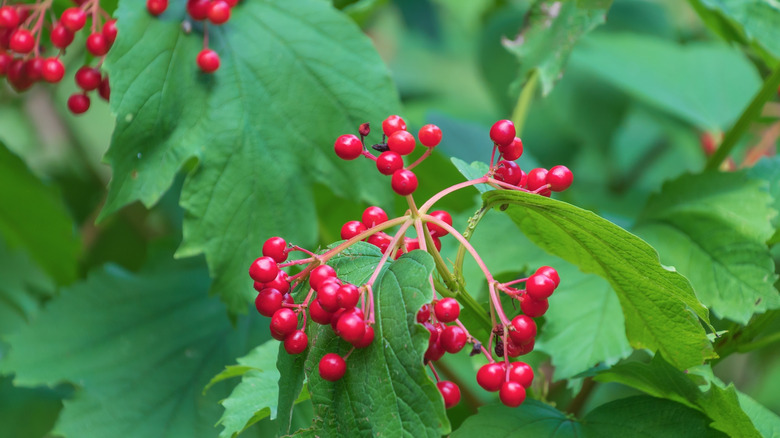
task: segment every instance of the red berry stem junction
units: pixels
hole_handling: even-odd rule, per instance
[[[430,368],[447,408],[458,405],[461,391],[455,383],[440,380],[433,364],[447,353],[457,354],[468,344],[472,344],[471,355],[483,354],[488,362],[476,372],[476,380],[485,390],[499,393],[500,400],[507,406],[519,406],[523,401],[535,375],[530,366],[522,361],[509,361],[532,351],[537,333],[535,318],[542,316],[549,308],[548,299],[561,282],[557,270],[544,265],[529,276],[503,283],[496,280],[468,238],[454,228],[451,215],[443,210],[432,210],[437,202],[450,193],[477,184],[547,196],[570,187],[573,174],[564,166],[532,169],[526,174],[515,162],[522,154],[522,144],[511,121],[497,121],[489,131],[493,146],[489,172],[478,178],[454,185],[439,192],[418,207],[413,197],[418,180],[411,169],[422,164],[442,139],[442,131],[436,125],[425,125],[418,133],[417,139],[407,131],[404,120],[395,114],[382,122],[382,143],[371,146],[379,155],[372,153],[364,141],[371,131],[368,122],[359,127],[359,137],[349,133],[338,137],[334,144],[334,152],[345,161],[363,157],[374,161],[379,172],[390,177],[391,188],[406,199],[409,207],[404,215],[390,220],[384,210],[376,206],[367,207],[360,219],[346,222],[341,229],[342,242],[320,254],[289,244],[282,237],[270,237],[262,247],[262,255],[251,264],[249,272],[258,293],[255,303],[258,312],[271,318],[270,329],[273,337],[281,341],[288,354],[301,354],[309,346],[305,330],[308,319],[322,325],[329,325],[334,333],[353,346],[344,357],[329,352],[319,361],[319,374],[324,380],[337,381],[349,372],[346,360],[355,348],[371,348],[374,339],[375,309],[374,285],[388,260],[416,250],[428,251],[435,259],[439,274],[446,280],[454,277],[440,255],[441,239],[450,235],[460,243],[460,250],[471,255],[484,275],[489,289],[491,332],[487,339],[476,339],[460,320],[461,303],[439,288],[432,274],[429,279],[434,299],[417,310],[416,321],[429,331],[429,343],[423,359]],[[327,262],[361,240],[380,248],[382,255],[370,277],[363,285],[346,283]],[[520,302],[520,312],[504,309],[499,298],[502,293]],[[308,282],[308,292],[302,301],[296,302],[290,291]],[[404,159],[415,152],[417,141],[427,149],[409,166]],[[303,252],[304,258],[287,261],[290,252]],[[290,274],[283,269],[295,266],[303,266],[299,273]],[[458,297],[471,297],[463,291]],[[412,228],[416,236],[407,237]],[[456,260],[456,273],[460,268],[460,262]]]

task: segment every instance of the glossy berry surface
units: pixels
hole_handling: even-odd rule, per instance
[[[401,155],[406,155],[411,154],[414,150],[416,143],[413,135],[407,131],[400,130],[395,132],[388,137],[387,143],[389,150]]]
[[[505,371],[503,366],[498,363],[490,363],[482,366],[478,371],[476,377],[477,383],[484,389],[488,391],[494,392],[499,390],[505,381]]]
[[[16,9],[10,6],[4,6],[0,8],[0,28],[16,28],[20,23],[20,17]]]
[[[543,266],[539,268],[534,273],[544,275],[552,279],[556,287],[560,284],[560,278],[558,272],[553,268],[549,266]]]
[[[357,158],[362,154],[363,148],[362,142],[360,140],[357,136],[350,134],[346,134],[338,137],[334,144],[334,151],[341,159],[348,160],[353,160]]]
[[[402,196],[406,196],[412,194],[416,189],[418,185],[418,181],[416,175],[411,171],[407,169],[401,169],[393,173],[391,181],[391,187],[396,193]]]
[[[431,222],[427,222],[426,225],[430,232],[432,236],[439,237],[445,236],[450,233],[444,228],[436,224]],[[452,226],[453,223],[451,215],[447,212],[442,210],[438,210],[430,213],[430,215],[437,219],[442,221],[448,225]]]
[[[393,151],[386,151],[382,153],[377,157],[376,166],[379,172],[384,175],[392,175],[396,171],[402,169],[404,165],[403,157],[398,153]]]
[[[330,324],[334,313],[327,311],[323,309],[319,302],[319,300],[315,299],[310,303],[309,310],[310,316],[312,320],[319,324],[324,325]]]
[[[60,23],[72,32],[76,32],[82,29],[86,23],[87,16],[84,11],[77,7],[66,8],[63,12],[60,19]]]
[[[352,342],[352,345],[357,348],[366,348],[372,344],[375,336],[374,327],[366,325],[363,337],[358,342]]]
[[[388,219],[388,215],[384,210],[379,207],[372,206],[367,208],[366,208],[362,214],[361,221],[368,229],[378,224],[385,223]]]
[[[338,288],[336,297],[338,306],[342,308],[348,309],[353,308],[357,305],[360,295],[358,287],[352,284],[343,284]]]
[[[557,192],[563,191],[569,188],[573,181],[573,173],[565,166],[559,165],[551,168],[546,175],[546,181],[550,186],[550,190]]]
[[[75,77],[76,84],[82,89],[86,91],[96,90],[100,85],[101,81],[101,74],[98,69],[87,66],[83,66],[76,72]]]
[[[516,160],[522,156],[523,150],[523,145],[521,140],[519,137],[515,137],[513,141],[509,145],[503,146],[499,146],[499,151],[502,155],[504,160],[512,161]]]
[[[69,46],[73,41],[74,37],[74,33],[67,29],[65,26],[58,24],[53,27],[50,35],[50,39],[53,45],[58,48],[63,49]]]
[[[439,341],[446,352],[453,354],[459,352],[467,344],[467,335],[465,331],[458,326],[447,326],[440,335]]]
[[[431,309],[430,304],[424,304],[416,314],[416,318],[417,322],[421,323],[421,324],[426,322],[429,321],[431,314]]]
[[[514,124],[509,120],[500,120],[495,122],[491,128],[489,134],[492,141],[500,147],[510,145],[514,141],[516,134]]]
[[[511,327],[515,330],[510,330],[509,334],[511,338],[516,344],[521,345],[529,342],[533,340],[537,333],[537,327],[535,321],[527,315],[518,315],[511,320]]]
[[[450,381],[441,381],[436,384],[444,400],[445,407],[448,409],[454,407],[460,402],[461,394],[459,387],[454,383]]]
[[[83,94],[74,94],[69,97],[67,104],[70,111],[75,114],[81,114],[85,112],[89,109],[90,105],[90,101],[89,97]]]
[[[367,229],[365,225],[361,222],[357,221],[349,221],[344,224],[341,229],[340,233],[340,237],[345,240],[347,240],[358,235],[363,232]]]
[[[263,256],[271,257],[276,263],[280,263],[284,262],[287,258],[287,254],[286,250],[287,244],[285,240],[281,237],[271,237],[265,241],[262,248],[262,252]]]
[[[535,274],[530,276],[526,282],[526,290],[528,295],[535,300],[543,300],[549,298],[553,293],[556,286],[554,281],[546,275],[539,274]]]
[[[498,162],[494,175],[495,179],[515,186],[519,186],[522,180],[523,172],[517,163],[513,161],[502,160]]]
[[[514,381],[521,384],[523,387],[528,388],[530,387],[534,378],[534,374],[533,370],[530,365],[524,362],[515,362],[511,364],[509,372],[509,380]]]
[[[527,296],[522,299],[520,308],[524,315],[534,318],[542,316],[545,314],[549,307],[549,303],[547,299],[539,300],[532,299],[530,296]]]
[[[102,32],[106,40],[110,45],[114,43],[116,39],[118,33],[116,25],[116,19],[112,19],[104,23],[102,28]]]
[[[65,73],[65,67],[59,59],[53,58],[49,58],[44,60],[42,66],[41,74],[44,80],[50,83],[56,83],[60,81],[64,77]]]
[[[460,307],[457,301],[453,298],[443,298],[434,304],[434,312],[438,321],[446,323],[454,321],[459,317],[460,311]]]
[[[511,381],[504,382],[499,391],[499,398],[504,405],[511,407],[516,407],[523,403],[526,397],[525,387],[517,382],[509,380]]]
[[[319,290],[320,285],[324,282],[327,278],[336,277],[336,272],[331,266],[327,265],[320,265],[312,270],[309,276],[309,281],[310,285],[315,291]]]
[[[98,57],[104,55],[109,52],[110,44],[102,33],[94,33],[88,36],[86,43],[87,50],[93,55]]]
[[[150,14],[154,16],[158,16],[162,14],[167,9],[168,5],[168,0],[147,0],[147,9]]]
[[[442,133],[441,129],[437,126],[432,124],[428,124],[423,126],[418,133],[418,138],[421,144],[423,144],[425,147],[432,148],[438,145],[442,138]]]
[[[208,18],[210,22],[216,25],[222,24],[226,22],[230,19],[231,13],[231,7],[226,1],[222,0],[216,0],[211,3],[208,12]]]
[[[541,168],[535,168],[528,172],[526,183],[527,190],[535,191],[547,185],[546,174],[547,176],[547,169]]]
[[[324,281],[319,287],[317,291],[317,298],[325,311],[332,312],[337,311],[340,307],[338,303],[338,290],[341,285],[335,282],[329,281]]]
[[[215,51],[208,49],[204,49],[198,53],[196,60],[197,65],[203,72],[208,73],[212,73],[219,69],[220,64],[220,60],[219,56]]]
[[[321,377],[326,380],[331,381],[336,381],[342,378],[346,371],[346,363],[342,357],[334,353],[327,353],[319,362],[318,370]]]
[[[404,120],[400,116],[396,115],[391,115],[382,122],[382,126],[383,132],[385,136],[390,136],[395,132],[401,130],[406,130],[406,125]]]
[[[257,310],[261,315],[269,317],[273,316],[275,312],[282,308],[283,296],[281,292],[274,288],[263,288],[258,294],[255,300],[255,305]]]
[[[12,33],[10,39],[9,44],[9,48],[13,51],[18,53],[25,54],[31,52],[35,46],[35,41],[34,37],[31,32],[25,29],[18,29]]]
[[[344,314],[338,319],[336,333],[345,340],[351,343],[360,341],[362,339],[365,332],[365,323],[362,318],[355,313],[349,312]]]
[[[191,18],[197,21],[204,20],[208,18],[211,2],[210,4],[210,0],[187,0],[186,9]]]
[[[279,271],[275,261],[269,257],[264,256],[258,258],[250,265],[249,272],[250,277],[254,280],[263,283],[269,282],[275,279]]]
[[[283,344],[286,352],[293,355],[302,353],[307,348],[308,344],[308,338],[305,332],[301,330],[295,330],[284,338]]]
[[[270,328],[272,333],[277,335],[286,336],[296,330],[298,323],[297,316],[294,311],[288,308],[281,308],[274,313],[271,318]]]

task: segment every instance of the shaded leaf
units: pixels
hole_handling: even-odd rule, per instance
[[[479,178],[485,175],[489,170],[488,165],[480,161],[476,161],[469,164],[457,158],[453,157],[451,159],[453,164],[458,170],[467,180],[471,180]],[[494,189],[486,184],[478,184],[473,186],[482,193]]]
[[[720,18],[736,25],[740,31],[740,37],[745,37],[750,41],[768,51],[776,58],[780,57],[780,4],[765,0],[697,0],[691,3],[698,3],[718,14]]]

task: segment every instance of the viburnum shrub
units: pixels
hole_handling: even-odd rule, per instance
[[[432,275],[428,287],[432,287],[433,300],[417,310],[414,321],[429,331],[429,340],[423,361],[429,366],[447,408],[458,405],[461,391],[455,383],[440,379],[434,364],[447,353],[458,354],[468,345],[470,355],[483,355],[486,361],[476,374],[476,381],[485,390],[499,393],[499,398],[505,405],[515,407],[522,403],[533,380],[533,370],[525,362],[510,360],[532,352],[537,334],[537,325],[534,319],[544,315],[548,308],[548,299],[561,282],[557,270],[543,265],[526,277],[504,282],[497,281],[472,245],[454,226],[452,216],[444,210],[435,210],[437,202],[453,192],[479,184],[487,184],[498,189],[516,190],[544,196],[567,189],[572,184],[572,173],[564,166],[532,169],[527,175],[514,161],[522,155],[522,142],[516,136],[514,124],[508,120],[497,121],[489,132],[493,144],[489,169],[483,176],[444,189],[418,205],[413,195],[419,183],[413,169],[422,164],[443,138],[439,126],[425,124],[414,138],[401,117],[394,115],[384,120],[382,142],[368,147],[365,141],[371,130],[368,123],[361,124],[357,134],[343,134],[333,144],[336,155],[347,161],[362,157],[374,161],[380,174],[390,176],[391,190],[405,198],[409,208],[404,215],[392,219],[378,206],[369,206],[359,219],[346,222],[340,230],[342,241],[320,254],[286,242],[282,237],[272,237],[263,244],[261,256],[250,265],[249,274],[258,293],[255,302],[258,313],[271,318],[270,329],[272,337],[283,342],[285,351],[292,355],[303,353],[311,341],[305,332],[310,321],[327,327],[352,348],[342,356],[330,351],[319,360],[319,376],[328,381],[337,381],[349,372],[349,357],[355,349],[382,348],[375,339],[375,312],[377,300],[381,299],[375,291],[376,281],[388,261],[417,250],[426,251],[441,262],[441,238],[454,239],[473,257],[484,275],[489,290],[492,330],[485,340],[474,337],[460,319],[461,305],[456,299],[435,290]],[[328,263],[361,240],[376,246],[382,254],[368,280],[361,284],[350,284]],[[520,312],[502,305],[502,294],[519,303]],[[426,149],[416,160],[404,159],[415,152],[417,141]],[[304,257],[288,261],[289,253],[300,252]],[[303,288],[303,292],[296,301],[293,291]],[[286,270],[294,267],[303,268],[295,274]]]

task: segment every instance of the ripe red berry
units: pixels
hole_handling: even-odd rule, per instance
[[[334,314],[323,309],[319,302],[319,300],[315,299],[310,303],[309,308],[309,313],[312,320],[322,325],[330,324]]]
[[[90,105],[90,98],[84,94],[72,94],[68,99],[67,104],[70,111],[74,114],[81,114],[85,112],[89,109]]]
[[[393,173],[391,181],[391,187],[396,193],[402,196],[410,195],[416,190],[418,183],[416,175],[411,171],[407,169],[400,169]]]
[[[86,42],[86,46],[88,50],[92,55],[97,56],[103,56],[109,51],[110,45],[102,33],[94,33],[89,35]]]
[[[274,313],[271,318],[270,328],[272,333],[284,337],[296,330],[298,323],[298,318],[294,311],[289,308],[285,308],[283,307]]]
[[[493,392],[498,391],[501,387],[505,380],[505,371],[503,366],[498,363],[490,363],[482,366],[478,371],[476,377],[477,383],[485,390]]]
[[[283,294],[289,293],[290,287],[289,278],[287,273],[282,270],[279,270],[277,276],[271,281],[264,283],[264,287],[269,287],[274,288],[278,290]]]
[[[58,48],[63,49],[69,46],[73,41],[74,37],[74,33],[61,24],[59,24],[54,26],[52,30],[50,35],[50,39],[53,45]]]
[[[77,7],[66,8],[63,12],[60,18],[60,23],[68,29],[74,33],[82,29],[86,23],[87,16],[84,11]]]
[[[523,387],[528,388],[531,386],[534,376],[534,372],[530,365],[524,362],[515,362],[511,364],[509,375],[509,380],[514,381],[521,384]]]
[[[296,330],[291,333],[287,335],[284,339],[283,343],[285,351],[289,354],[293,355],[302,353],[306,349],[308,345],[308,338],[305,332],[301,330]]]
[[[499,151],[502,155],[504,160],[512,161],[517,160],[522,155],[523,151],[523,147],[521,139],[516,136],[513,141],[509,145],[505,146],[499,146]]]
[[[340,235],[342,239],[347,240],[358,235],[363,232],[367,229],[365,225],[361,222],[357,221],[348,221],[341,227]]]
[[[12,55],[8,53],[4,52],[0,52],[0,76],[6,75],[11,65],[14,60]]]
[[[219,69],[220,64],[220,60],[219,56],[215,51],[208,49],[202,49],[197,56],[196,61],[198,66],[203,72],[208,73],[212,73]]]
[[[366,325],[362,318],[360,318],[356,313],[345,313],[339,318],[336,333],[345,340],[351,343],[358,342],[362,340],[365,330]]]
[[[344,160],[353,160],[361,156],[363,149],[363,145],[359,138],[352,134],[346,134],[338,137],[334,144],[334,149],[337,156]]]
[[[109,45],[112,45],[115,41],[118,33],[116,25],[116,19],[112,19],[104,23],[102,28],[102,32]]]
[[[429,321],[431,312],[431,308],[430,304],[424,304],[416,314],[416,318],[417,322],[421,323],[421,324]]]
[[[341,284],[331,281],[325,281],[319,285],[317,292],[317,298],[323,309],[329,312],[336,312],[340,307],[338,301],[338,290]]]
[[[432,124],[428,124],[423,126],[418,133],[418,138],[421,144],[429,148],[433,148],[439,144],[442,138],[442,134],[441,129],[437,126]]]
[[[387,145],[389,150],[395,152],[400,155],[407,155],[413,152],[416,144],[416,142],[413,135],[407,131],[403,130],[399,130],[388,136]]]
[[[319,361],[319,373],[322,378],[329,381],[336,381],[342,378],[346,370],[346,364],[343,358],[334,353],[328,353]]]
[[[454,321],[459,317],[460,307],[457,301],[453,298],[444,298],[435,303],[434,310],[437,320],[446,323]]]
[[[25,29],[16,29],[11,35],[9,43],[9,47],[12,51],[23,54],[26,54],[31,52],[35,46],[35,39],[31,32]]]
[[[510,329],[515,328],[509,331],[509,335],[513,342],[519,346],[533,341],[537,333],[537,327],[535,321],[527,315],[519,315],[512,319]]]
[[[281,292],[274,288],[263,288],[258,294],[255,300],[255,305],[257,310],[261,315],[269,317],[273,316],[276,312],[282,308],[283,296]]]
[[[448,409],[454,407],[459,403],[461,396],[460,390],[458,386],[454,383],[450,381],[441,381],[436,384],[444,400],[445,407]]]
[[[527,190],[534,191],[547,185],[546,176],[548,171],[543,168],[535,168],[530,171],[527,176],[526,183]],[[542,190],[540,194],[549,196],[550,192],[549,190]]]
[[[263,256],[271,257],[277,263],[283,263],[287,258],[287,254],[286,250],[287,244],[283,238],[279,237],[271,237],[265,241],[262,247],[262,252]]]
[[[391,135],[395,132],[401,130],[406,130],[406,125],[404,121],[400,116],[396,115],[391,115],[382,122],[382,127],[384,135],[389,137]]]
[[[374,330],[372,326],[366,325],[364,334],[362,339],[356,342],[352,342],[352,345],[357,348],[365,348],[369,346],[373,342],[375,335]]]
[[[50,83],[55,83],[60,81],[64,77],[65,71],[65,67],[59,59],[55,58],[48,58],[43,61],[41,73],[43,79]]]
[[[549,307],[549,303],[547,299],[537,300],[533,299],[529,296],[525,296],[521,301],[520,307],[522,312],[527,316],[534,318],[542,316],[545,314]]]
[[[525,387],[519,383],[514,381],[504,382],[499,392],[499,398],[504,405],[511,407],[517,407],[525,400],[526,394]]]
[[[438,225],[431,222],[427,222],[426,225],[430,232],[432,236],[439,237],[445,236],[450,233],[446,229]],[[430,213],[431,216],[442,221],[451,226],[453,222],[451,215],[447,212],[442,210],[438,210]]]
[[[551,168],[546,175],[546,181],[550,186],[550,190],[557,192],[563,191],[570,187],[573,181],[573,173],[565,166],[559,165]]]
[[[338,306],[342,308],[349,309],[354,308],[357,304],[360,294],[358,287],[352,284],[344,284],[339,287],[337,291],[337,300]]]
[[[384,175],[392,175],[396,171],[403,168],[404,164],[402,156],[396,152],[392,151],[385,151],[377,158],[376,162],[376,166],[380,173]]]
[[[168,6],[168,0],[147,0],[147,9],[150,14],[154,16],[158,16],[162,14],[166,10]]]
[[[28,77],[26,70],[26,62],[22,59],[13,59],[7,69],[7,81],[18,91],[23,91],[32,86],[34,82]]]
[[[210,6],[210,0],[187,0],[186,9],[191,18],[197,21],[204,20],[208,17]]]
[[[85,91],[89,91],[97,89],[100,85],[101,81],[101,74],[98,69],[88,66],[83,66],[75,73],[75,80],[77,85]]]
[[[526,282],[526,292],[533,300],[543,300],[551,296],[555,289],[555,284],[553,280],[545,275],[541,274],[532,274]]]
[[[309,276],[309,282],[311,287],[316,291],[318,291],[321,285],[327,278],[336,277],[336,272],[331,266],[327,265],[321,265],[314,268],[311,272]]]
[[[42,79],[42,73],[44,61],[41,57],[35,57],[30,59],[25,62],[25,73],[28,79],[34,82],[38,81]]]
[[[544,275],[552,279],[556,287],[560,284],[560,279],[557,271],[553,268],[549,266],[543,266],[539,268],[534,273]]]
[[[18,13],[16,9],[10,6],[4,6],[0,8],[0,28],[15,28],[21,23],[21,18]]]
[[[275,260],[269,257],[263,256],[264,257],[257,258],[251,265],[249,269],[249,275],[254,280],[263,283],[269,282],[275,279],[279,271],[277,266]]]
[[[231,13],[231,7],[226,1],[222,0],[216,0],[211,3],[208,12],[208,18],[210,22],[216,25],[220,25],[226,22],[230,19]]]
[[[447,326],[441,334],[439,339],[445,351],[452,354],[459,352],[464,347],[467,342],[467,336],[465,331],[458,326]]]
[[[110,90],[109,78],[106,76],[104,76],[101,81],[101,83],[98,89],[98,94],[99,92],[100,97],[107,101],[109,100],[110,96],[111,88]]]
[[[370,206],[364,210],[361,219],[362,223],[368,228],[370,228],[378,224],[384,223],[388,220],[388,216],[384,210],[379,207],[375,206]]]
[[[385,252],[388,248],[391,242],[392,238],[391,236],[384,232],[379,232],[370,236],[367,240],[368,243],[373,245],[379,248],[381,252]]]
[[[518,164],[513,161],[500,160],[494,174],[496,180],[502,181],[515,186],[518,186],[521,182],[523,176],[523,172]]]
[[[503,146],[505,147],[509,145],[514,141],[516,134],[514,124],[509,120],[499,120],[493,124],[490,130],[490,137],[492,141],[500,147]]]

